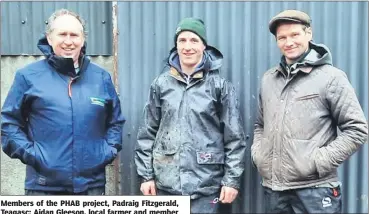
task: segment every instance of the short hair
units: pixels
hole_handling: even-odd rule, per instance
[[[82,32],[85,38],[86,36],[87,38],[87,33],[86,29],[85,20],[79,15],[78,14],[67,9],[65,9],[63,8],[56,11],[48,18],[46,27],[45,32],[47,35],[51,33],[53,31],[52,26],[53,23],[56,19],[57,18],[64,15],[70,15],[76,18],[81,24],[83,29]]]

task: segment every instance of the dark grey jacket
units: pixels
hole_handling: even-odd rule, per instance
[[[277,191],[282,190],[309,187],[331,182],[338,181],[337,172],[337,167],[358,149],[360,145],[367,141],[368,129],[366,120],[355,93],[344,72],[332,66],[330,51],[324,46],[310,43],[310,52],[301,63],[295,64],[300,66],[290,71],[290,75],[280,67],[273,68],[266,72],[262,78],[259,101],[259,110],[255,126],[254,141],[251,148],[253,160],[263,180],[261,184]],[[337,127],[341,132],[337,134]]]
[[[154,80],[150,88],[148,101],[144,109],[144,122],[138,132],[138,139],[136,148],[135,159],[138,174],[145,180],[155,179],[157,188],[176,194],[191,195],[191,198],[196,198],[202,195],[209,195],[218,192],[222,185],[236,188],[240,188],[240,178],[244,168],[244,159],[246,144],[239,109],[239,105],[235,90],[232,84],[219,76],[219,69],[222,64],[222,54],[215,48],[209,47],[205,52],[202,69],[192,75],[192,79],[188,84],[176,67],[175,60],[170,60],[170,66]],[[175,52],[171,54],[171,58],[179,57]]]

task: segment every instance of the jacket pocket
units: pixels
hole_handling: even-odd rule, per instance
[[[36,146],[34,141],[34,161],[32,165],[31,165],[36,171],[40,172],[40,168],[41,169],[43,164],[41,164],[41,160],[39,156],[40,151],[36,152]]]
[[[205,188],[205,189],[209,188],[209,193],[212,191],[211,188],[215,189],[221,185],[221,181],[224,176],[224,171],[225,155],[223,150],[208,150],[204,151],[196,151],[195,156],[196,154],[196,159],[193,160],[196,161],[195,165],[191,171],[192,171],[190,179],[191,181],[191,188],[189,188],[189,192],[194,192],[200,189]]]
[[[257,169],[261,176],[265,179],[271,179],[272,175],[271,168],[272,161],[271,163],[272,149],[271,142],[268,142],[268,139],[263,137],[260,142],[260,146],[258,146],[254,152],[253,159],[254,164],[256,165]]]
[[[50,168],[48,162],[49,161],[45,158],[44,157],[43,153],[40,147],[37,142],[34,142],[34,157],[35,161],[33,166],[32,167],[39,173],[43,173],[53,170],[48,168]]]
[[[309,180],[317,179],[318,175],[317,168],[315,164],[314,157],[312,157],[314,150],[317,149],[316,145],[316,141],[312,140],[308,140],[288,139],[285,144],[284,154],[282,154],[282,165],[284,169],[283,172],[283,176],[287,182],[293,182]]]
[[[310,94],[302,96],[296,98],[297,101],[301,101],[311,99],[320,97],[319,96],[319,94],[313,93],[315,94]]]
[[[57,157],[53,159],[55,157],[55,153],[44,151],[40,147],[37,142],[34,142],[35,154],[35,163],[33,167],[36,172],[35,177],[35,181],[38,185],[45,186],[69,186],[73,185],[72,182],[72,172],[68,167],[64,167],[61,161]]]
[[[103,139],[99,139],[101,140],[94,140],[88,141],[84,144],[83,155],[83,168],[81,172],[83,175],[88,174],[93,174],[100,173],[104,171],[104,168],[109,158],[110,159],[111,158],[111,154],[109,154],[109,151],[108,146],[105,140]]]
[[[200,164],[224,164],[224,151],[196,151],[196,155],[197,163]]]

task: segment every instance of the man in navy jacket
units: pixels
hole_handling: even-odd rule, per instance
[[[46,58],[30,64],[16,72],[15,78],[2,109],[1,137],[3,150],[9,157],[18,159],[27,166],[25,184],[26,195],[101,195],[105,194],[105,166],[113,161],[122,147],[122,130],[125,120],[121,113],[120,103],[109,73],[86,58],[85,27],[83,19],[78,14],[62,9],[53,13],[48,21],[45,36],[40,39],[38,43],[39,48]]]

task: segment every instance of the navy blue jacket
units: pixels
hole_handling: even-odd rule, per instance
[[[58,191],[83,192],[89,188],[104,186],[106,182],[105,171],[105,166],[113,161],[122,147],[122,130],[125,120],[121,113],[120,103],[109,73],[89,60],[85,55],[85,45],[82,49],[79,61],[80,71],[76,74],[72,59],[59,57],[54,54],[45,37],[42,37],[38,44],[39,49],[45,54],[46,59],[32,63],[17,71],[13,84],[8,94],[2,109],[1,137],[3,150],[10,158],[17,158],[27,165],[26,172],[25,189],[48,191]]]

